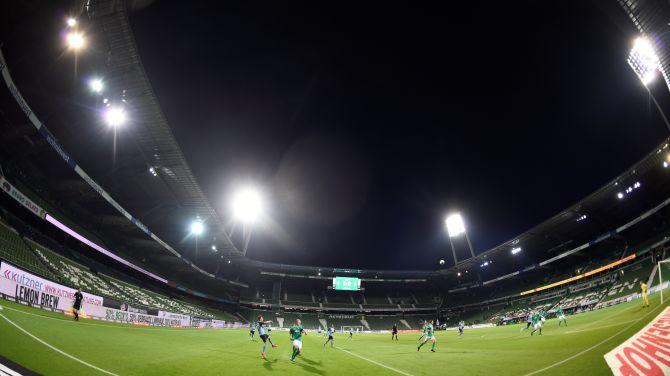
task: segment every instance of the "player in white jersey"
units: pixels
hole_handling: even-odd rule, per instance
[[[334,327],[331,326],[331,327],[327,329],[327,335],[328,339],[327,340],[323,345],[324,347],[330,342],[332,349],[334,346],[334,335],[335,331]]]
[[[259,337],[263,340],[262,354],[262,358],[266,360],[267,341],[271,344],[272,348],[278,347],[272,341],[270,337],[271,327],[270,329],[271,321],[265,321],[262,315],[258,315],[258,320],[256,324],[258,331]]]

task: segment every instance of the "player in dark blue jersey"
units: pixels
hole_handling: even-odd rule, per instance
[[[79,313],[81,309],[83,299],[83,295],[80,288],[78,288],[74,295],[74,300],[73,305],[72,307],[75,321],[79,321]]]

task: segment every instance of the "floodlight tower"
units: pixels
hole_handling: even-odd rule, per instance
[[[649,84],[655,80],[658,75],[658,71],[660,67],[660,60],[655,51],[653,44],[649,38],[645,36],[641,36],[636,39],[630,52],[627,61],[629,65],[636,74],[648,92],[650,97],[653,101],[659,112],[667,128],[670,130],[670,124],[664,112],[649,88]]]
[[[204,231],[204,224],[199,218],[197,219],[191,223],[190,230],[191,230],[191,234],[194,235],[195,241],[195,257],[197,257],[198,251],[198,238]]]
[[[447,229],[449,240],[455,265],[459,263],[456,255],[455,248],[453,243],[452,238],[464,235],[466,239],[471,256],[475,257],[471,242],[467,233],[462,216],[458,213],[453,213],[448,216],[445,220],[445,224]]]
[[[231,203],[231,208],[235,221],[242,223],[243,243],[242,252],[245,256],[249,245],[253,228],[263,211],[263,205],[262,198],[258,190],[252,187],[248,187],[238,191],[233,197]]]

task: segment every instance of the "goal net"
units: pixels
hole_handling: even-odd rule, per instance
[[[341,333],[347,333],[351,330],[354,333],[358,333],[362,332],[364,327],[362,326],[341,326]]]
[[[665,291],[670,287],[670,258],[666,259],[658,262],[657,274],[658,278],[657,279],[658,287],[660,294],[661,303],[663,305],[664,299],[668,299],[669,295],[669,291]]]

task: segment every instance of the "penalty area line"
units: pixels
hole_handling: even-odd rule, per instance
[[[362,356],[341,348],[336,346],[335,348],[346,353],[350,355],[366,361],[376,365],[406,376],[414,376],[408,373],[394,368],[383,364],[373,360],[366,358]]]
[[[58,353],[63,355],[73,360],[91,368],[103,373],[113,376],[119,376],[116,374],[98,367],[86,362],[55,347],[41,339],[32,334],[20,326],[9,319],[4,315],[0,313],[0,317],[1,317],[9,323],[30,337]]]
[[[590,347],[582,351],[562,360],[545,367],[526,374],[523,376],[529,376],[537,374],[561,365],[586,353],[604,344],[620,334],[634,326],[637,323],[641,321],[651,314],[655,312],[659,308],[665,307],[659,304],[659,305],[651,310],[646,314],[639,319],[605,339]]]
[[[628,323],[639,321],[636,319],[632,320],[630,320],[621,322],[619,323],[601,326],[595,327],[590,327],[586,329],[584,329],[569,331],[564,332],[564,334],[581,333],[579,332],[593,331],[612,327],[621,326]]]

